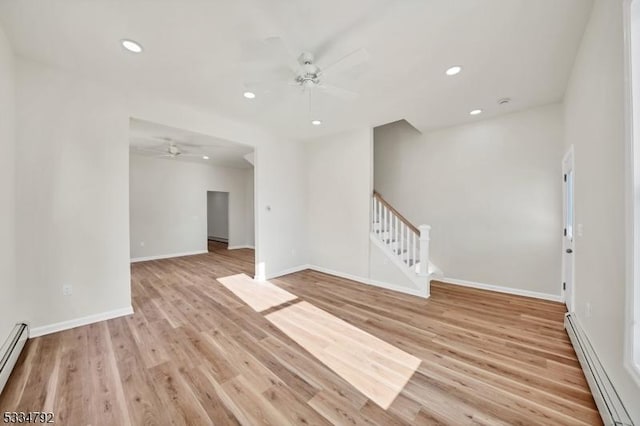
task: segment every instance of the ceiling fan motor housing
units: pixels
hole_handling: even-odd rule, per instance
[[[180,151],[177,146],[173,145],[170,145],[168,150],[171,155],[175,156],[180,154]]]
[[[314,55],[308,52],[304,52],[299,56],[298,60],[301,66],[300,70],[300,74],[296,77],[296,81],[304,87],[310,88],[320,83],[319,76],[320,70],[318,66],[313,63],[314,59]]]

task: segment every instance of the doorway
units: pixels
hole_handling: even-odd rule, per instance
[[[565,155],[562,162],[563,182],[563,228],[562,248],[563,294],[566,305],[569,312],[573,312],[574,308],[575,260],[574,255],[575,217],[574,188],[574,152],[573,145]]]
[[[207,231],[208,251],[211,252],[218,250],[227,250],[229,241],[229,192],[207,191]]]

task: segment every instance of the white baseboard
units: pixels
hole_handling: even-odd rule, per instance
[[[444,277],[439,277],[434,279],[434,280],[456,285],[479,289],[521,296],[529,297],[551,301],[558,302],[562,302],[563,300],[562,296],[525,290],[506,287],[470,281]]]
[[[397,286],[396,285],[350,274],[337,271],[314,265],[308,265],[308,269],[327,274],[354,281],[361,283],[378,287],[415,296],[425,298],[429,298],[426,288],[422,291],[410,288]]]
[[[227,250],[245,249],[255,249],[255,247],[251,245],[237,245],[235,246],[228,246]]]
[[[413,289],[404,287],[396,286],[392,284],[379,281],[333,270],[315,265],[305,264],[307,265],[301,265],[276,273],[267,275],[266,279],[272,279],[305,270],[312,270],[361,283],[378,287],[415,296],[426,298],[430,297],[428,296],[426,289],[422,292],[417,289]]]
[[[304,270],[311,269],[311,265],[304,264],[281,271],[267,275],[266,279],[272,279],[281,277],[287,275],[302,271]],[[259,277],[256,277],[257,281]]]
[[[208,253],[207,249],[202,251],[199,251],[180,253],[169,254],[152,256],[141,257],[129,259],[132,264],[133,263],[147,261],[164,259],[189,256],[204,254]]]
[[[134,314],[133,309],[130,305],[129,307],[114,310],[65,321],[39,327],[31,328],[29,334],[29,338],[37,337],[86,325],[119,317]]]
[[[620,397],[599,358],[586,332],[575,313],[566,313],[565,318],[564,325],[570,340],[581,366],[599,412],[605,425],[633,426],[633,422],[628,413]]]
[[[207,237],[208,241],[213,241],[217,242],[228,243],[228,238],[212,236],[209,236]]]

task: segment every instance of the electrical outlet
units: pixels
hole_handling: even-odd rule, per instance
[[[590,302],[587,302],[585,305],[585,314],[586,318],[590,318],[592,315],[592,306]]]
[[[67,285],[63,285],[63,294],[64,296],[68,296],[72,294],[73,291],[72,286],[73,285],[68,284]]]
[[[583,235],[583,224],[577,224],[577,228],[576,232],[578,237],[582,237]]]

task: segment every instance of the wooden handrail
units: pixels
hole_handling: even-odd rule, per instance
[[[384,199],[381,194],[374,190],[373,195],[379,202],[385,206],[397,216],[402,223],[403,223],[416,234],[419,236],[420,235],[420,231],[417,227],[412,224],[399,212]]]

